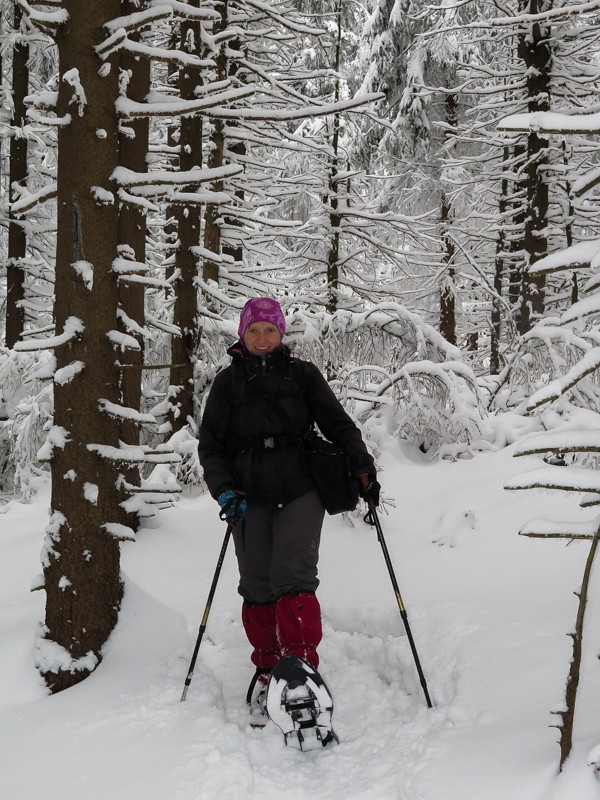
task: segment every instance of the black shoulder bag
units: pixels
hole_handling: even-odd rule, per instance
[[[317,434],[312,428],[301,441],[304,451],[307,468],[326,511],[331,515],[352,511],[356,508],[359,500],[358,482],[352,472],[350,458],[344,449],[335,445]]]
[[[320,436],[312,426],[307,433],[298,437],[298,445],[304,457],[308,472],[314,483],[322,503],[328,514],[332,515],[355,510],[359,500],[359,490],[358,481],[352,471],[350,458],[346,451]],[[275,405],[276,410],[286,425],[293,430],[294,424],[287,412],[281,406]]]

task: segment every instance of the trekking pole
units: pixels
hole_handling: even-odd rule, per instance
[[[398,584],[375,506],[369,503],[369,510],[364,519],[367,524],[375,526],[380,544],[382,549],[395,594],[400,614],[402,618],[421,684],[428,708],[433,708],[429,694],[425,678],[418,655],[412,634],[406,610],[403,603]]]
[[[200,646],[206,627],[221,570],[224,560],[229,540],[232,530],[232,523],[228,523],[225,535],[217,563],[200,626],[198,635],[184,685],[184,687],[180,702],[183,702],[186,698],[187,692],[191,682]]]

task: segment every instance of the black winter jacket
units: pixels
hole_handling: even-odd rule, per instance
[[[232,356],[232,364],[217,374],[207,399],[199,433],[199,456],[209,490],[215,499],[225,489],[232,488],[244,491],[251,502],[284,505],[313,488],[313,483],[308,474],[299,440],[315,423],[326,438],[347,451],[355,474],[375,474],[373,460],[366,448],[358,428],[343,408],[317,367],[313,363],[292,357],[289,348],[284,345],[263,357],[251,355],[240,341],[227,352]]]

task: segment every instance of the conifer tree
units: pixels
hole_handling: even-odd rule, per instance
[[[128,535],[121,502],[125,497],[119,487],[119,452],[119,423],[110,410],[119,403],[119,377],[115,362],[115,347],[128,345],[116,329],[118,294],[113,266],[118,244],[118,210],[112,177],[118,165],[118,130],[115,106],[118,95],[117,59],[102,63],[95,48],[106,38],[105,24],[121,13],[120,0],[101,0],[85,7],[73,0],[66,0],[62,8],[43,17],[54,27],[59,54],[59,87],[56,114],[61,122],[58,145],[58,230],[54,314],[56,335],[54,340],[39,343],[54,347],[56,358],[54,381],[54,425],[48,437],[52,471],[52,510],[44,553],[45,624],[37,652],[37,664],[53,693],[83,680],[101,660],[103,647],[117,620],[122,591],[119,563],[119,539]]]

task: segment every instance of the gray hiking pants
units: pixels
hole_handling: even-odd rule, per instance
[[[321,530],[325,512],[317,492],[312,490],[280,508],[250,503],[243,523],[239,522],[233,528],[233,535],[240,576],[239,593],[250,604],[264,604],[273,602],[283,595],[315,591],[319,583],[317,570]]]

